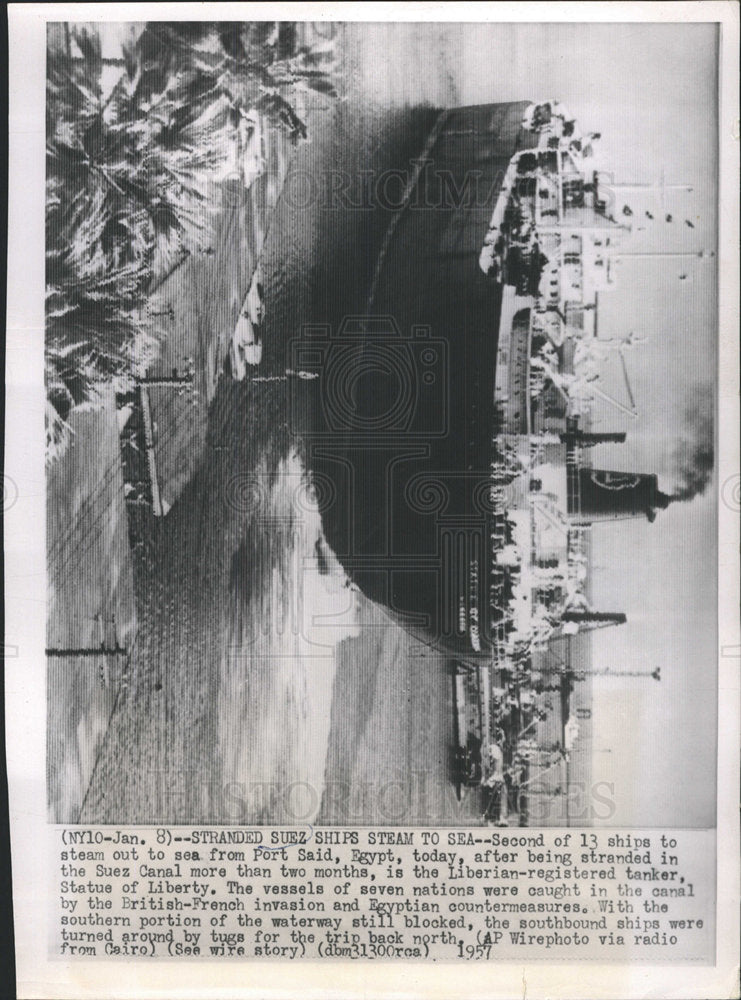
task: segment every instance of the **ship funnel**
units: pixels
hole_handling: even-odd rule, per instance
[[[573,465],[567,468],[567,477],[569,493],[569,515],[578,523],[623,519],[642,515],[653,521],[656,516],[656,510],[667,508],[671,498],[659,491],[656,474],[635,473],[587,468],[578,468]]]

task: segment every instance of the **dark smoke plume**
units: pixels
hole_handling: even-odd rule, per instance
[[[703,387],[695,390],[685,411],[681,428],[682,436],[675,448],[673,457],[674,473],[677,485],[672,495],[672,500],[687,501],[704,493],[711,481],[714,464],[714,424],[713,393],[711,387]]]

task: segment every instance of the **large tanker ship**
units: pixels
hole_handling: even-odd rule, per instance
[[[442,112],[420,153],[381,247],[364,316],[349,317],[331,339],[316,346],[314,360],[321,377],[323,423],[313,457],[314,467],[332,478],[337,495],[324,524],[331,544],[358,586],[425,641],[449,653],[506,666],[555,635],[625,620],[619,613],[593,611],[586,597],[583,533],[594,520],[654,515],[667,501],[652,475],[590,468],[589,447],[622,436],[590,434],[585,402],[591,384],[589,342],[595,336],[597,292],[611,282],[610,254],[625,230],[612,216],[591,157],[596,135],[582,136],[562,105],[552,102],[487,105]],[[311,343],[300,364],[311,368]]]

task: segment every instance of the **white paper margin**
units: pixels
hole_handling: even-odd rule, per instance
[[[738,487],[739,457],[739,251],[739,112],[738,89],[739,5],[712,1],[682,3],[332,3],[230,3],[10,4],[9,9],[10,150],[6,400],[6,486],[18,495],[6,510],[6,715],[18,993],[19,997],[355,997],[663,997],[734,997],[738,995],[739,885],[739,835],[737,805],[739,742],[739,522],[737,504],[721,501]],[[84,20],[124,21],[210,19],[277,19],[384,21],[595,21],[600,22],[721,21],[720,112],[719,483],[719,642],[717,959],[715,967],[597,966],[590,963],[515,965],[312,963],[252,964],[229,962],[145,963],[48,961],[44,928],[44,900],[49,883],[45,787],[45,521],[43,341],[45,23],[49,21]]]

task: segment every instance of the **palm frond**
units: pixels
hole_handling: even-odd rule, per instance
[[[116,87],[104,98],[102,44],[94,25],[49,25],[47,48],[47,136],[46,231],[47,443],[52,455],[60,454],[68,435],[67,417],[72,408],[95,403],[101,382],[125,384],[154,361],[159,346],[146,310],[151,288],[186,255],[209,248],[220,202],[217,185],[232,171],[251,133],[249,123],[262,119],[288,133],[295,142],[307,136],[306,126],[291,103],[290,95],[304,89],[334,95],[332,47],[300,48],[298,27],[292,22],[186,22],[169,24],[152,22],[122,45],[122,73]]]

